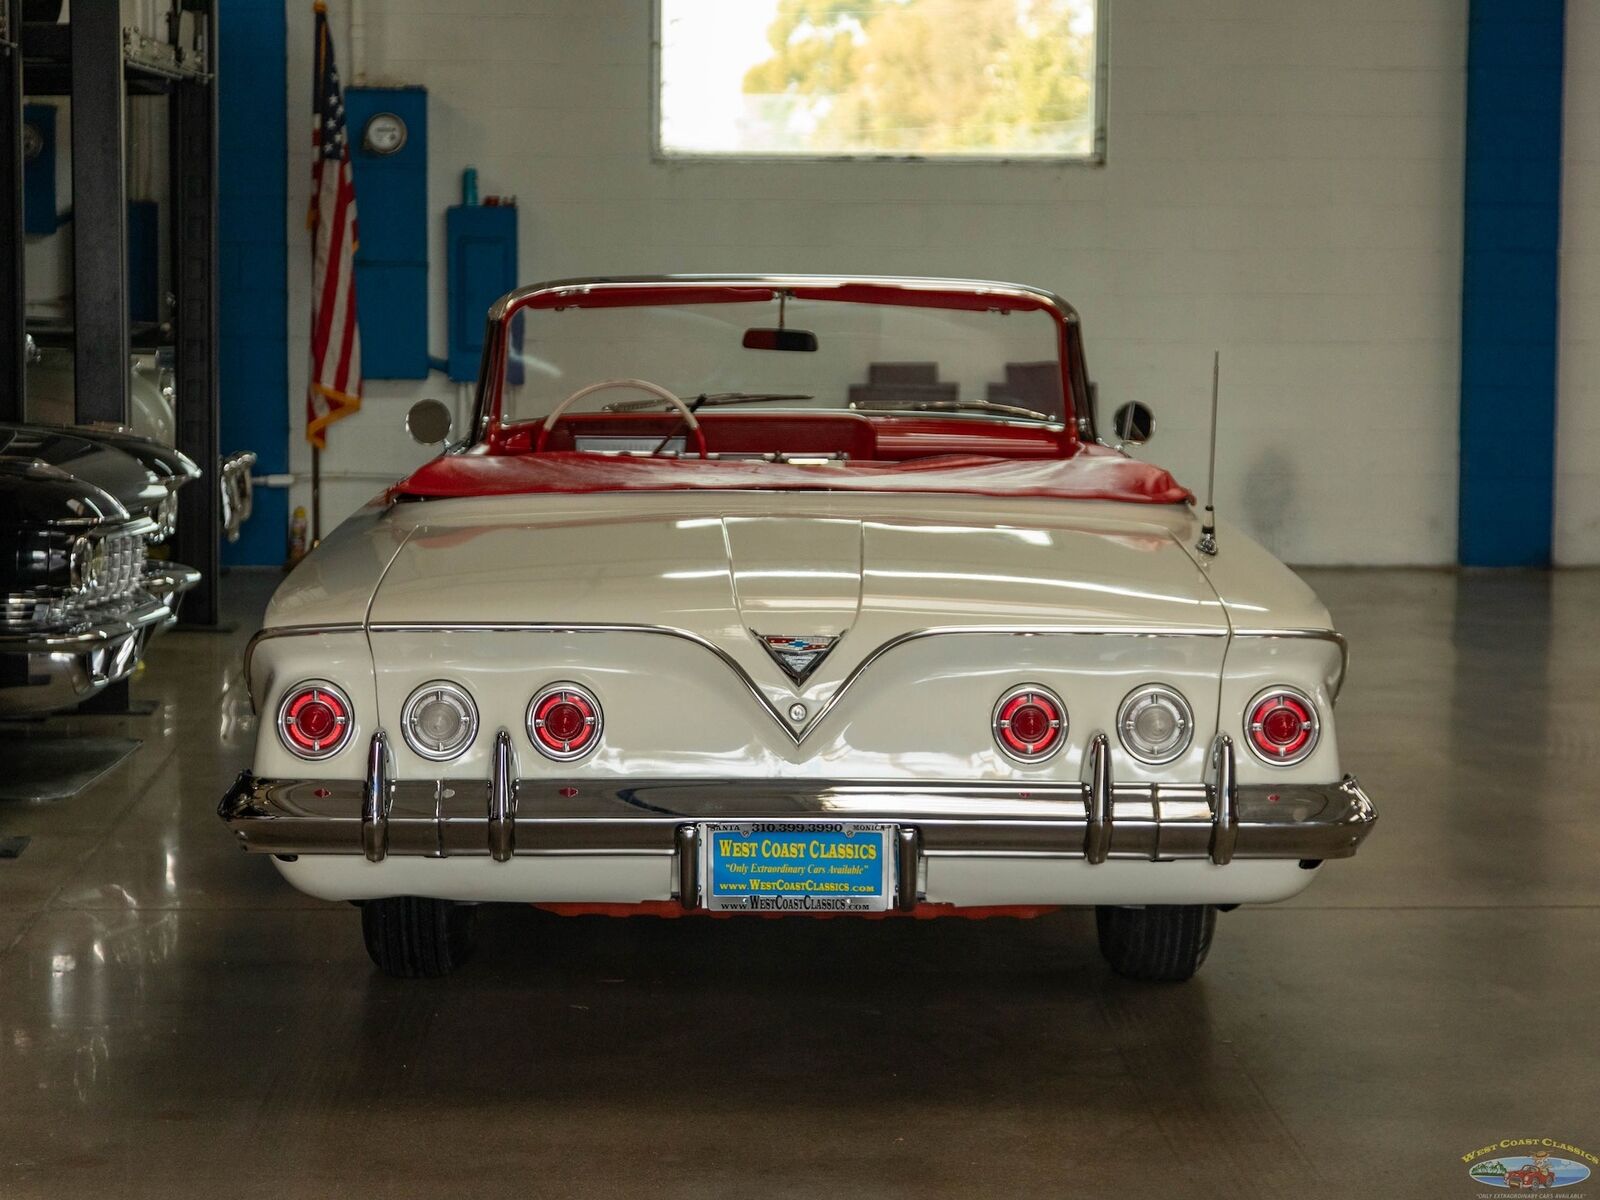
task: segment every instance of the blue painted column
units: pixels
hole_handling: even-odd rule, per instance
[[[247,448],[258,452],[257,474],[287,472],[290,426],[287,360],[287,238],[286,21],[284,0],[229,0],[221,6],[219,74],[219,324],[220,444],[224,453]],[[281,564],[285,557],[288,518],[286,490],[257,490],[252,518],[243,526],[240,542],[223,548],[225,564]]]
[[[1468,48],[1460,424],[1459,560],[1468,566],[1543,566],[1551,562],[1555,457],[1556,377],[1565,0],[1471,0]]]

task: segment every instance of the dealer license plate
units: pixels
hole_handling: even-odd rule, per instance
[[[879,912],[891,908],[894,870],[890,861],[894,826],[882,823],[832,822],[730,822],[705,824],[701,828],[703,851],[703,903],[710,910],[760,912]]]

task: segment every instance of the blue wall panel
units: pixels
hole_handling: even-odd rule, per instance
[[[286,108],[286,26],[283,0],[228,0],[221,8],[219,78],[219,322],[220,440],[223,453],[250,448],[259,454],[257,473],[287,472],[292,398],[288,396],[286,254],[287,155]],[[277,564],[284,561],[288,522],[287,491],[261,489],[256,492],[254,515],[243,527],[240,542],[223,547],[224,564]]]
[[[1460,432],[1459,558],[1465,566],[1539,566],[1551,561],[1555,447],[1558,251],[1559,247],[1564,0],[1472,0],[1470,11],[1466,135]]]

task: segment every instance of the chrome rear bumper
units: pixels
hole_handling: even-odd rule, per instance
[[[497,738],[494,779],[392,780],[384,734],[373,735],[366,780],[266,780],[244,771],[220,803],[219,815],[236,833],[244,850],[279,855],[361,855],[376,863],[391,855],[432,857],[487,856],[502,862],[515,856],[561,854],[672,854],[692,844],[699,821],[886,821],[910,834],[901,852],[910,855],[1050,855],[1087,860],[1206,860],[1221,865],[1236,859],[1319,860],[1352,856],[1377,819],[1375,808],[1352,776],[1326,785],[1237,785],[1231,740],[1223,735],[1213,745],[1210,781],[1192,784],[1114,783],[1107,740],[1094,737],[1085,782],[1028,784],[874,781],[516,779],[507,732]]]

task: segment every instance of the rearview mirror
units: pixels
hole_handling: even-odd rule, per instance
[[[806,329],[759,328],[748,328],[744,333],[742,345],[745,349],[797,352],[816,352],[819,347],[815,333]]]
[[[437,399],[422,399],[412,406],[406,418],[406,428],[411,437],[420,444],[427,446],[436,445],[448,441],[452,426],[452,418],[449,409]]]
[[[1114,431],[1119,441],[1125,444],[1139,445],[1149,441],[1153,434],[1153,414],[1150,408],[1141,402],[1136,401],[1120,405],[1114,416]]]

